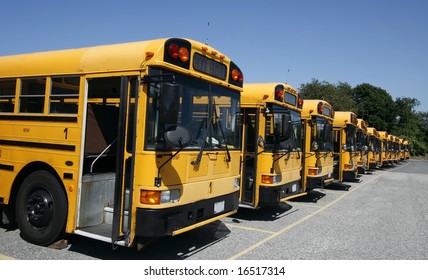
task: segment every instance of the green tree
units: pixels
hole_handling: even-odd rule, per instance
[[[417,155],[426,155],[428,152],[428,112],[417,112],[416,116],[418,120],[418,128],[419,126],[418,134],[410,134],[413,135],[408,138],[411,142],[412,154]]]
[[[300,87],[299,91],[304,99],[319,99],[324,100],[330,103],[335,111],[351,111],[355,112],[357,107],[355,102],[352,97],[352,88],[349,84],[340,82],[336,85],[325,81],[321,82],[315,79],[313,79],[310,83],[302,84]]]
[[[428,141],[427,132],[428,132],[425,124],[424,123],[423,115],[416,113],[416,107],[420,105],[420,101],[414,98],[404,97],[398,97],[395,101],[397,112],[396,122],[393,127],[391,131],[392,134],[404,139],[411,141],[412,145],[412,153],[415,155],[423,155],[428,152],[427,147],[427,139]]]
[[[396,136],[410,141],[413,156],[424,155],[428,153],[428,112],[416,112],[416,107],[421,104],[416,98],[400,97],[394,101],[390,94],[384,89],[365,83],[358,85],[353,89],[348,83],[339,82],[338,84],[332,84],[328,82],[312,79],[311,83],[302,84],[299,89],[300,93],[304,99],[321,99],[330,103],[333,107],[335,111],[351,111],[356,113],[359,118],[363,118],[371,126],[380,131],[384,130]]]
[[[363,83],[355,87],[352,92],[352,96],[357,105],[357,116],[367,121],[369,125],[374,127],[380,131],[384,130],[390,132],[396,120],[397,115],[394,101],[389,93],[380,87],[376,87],[367,83]]]
[[[428,112],[418,112],[416,115],[419,121],[420,127],[423,133],[425,138],[428,139]]]
[[[420,124],[420,120],[417,115],[415,109],[420,103],[417,99],[413,98],[405,97],[400,97],[395,100],[395,105],[397,114],[396,119],[396,123],[391,130],[391,133],[395,135],[409,136],[413,136],[421,132]]]

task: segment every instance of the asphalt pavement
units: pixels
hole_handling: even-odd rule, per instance
[[[428,174],[428,161],[416,160],[408,160],[392,167],[374,171],[372,175],[363,175],[361,183],[349,183],[349,190],[337,187],[316,190],[308,195],[283,204],[280,208],[266,208],[256,211],[248,209],[240,209],[236,215],[177,236],[158,239],[139,252],[134,248],[114,248],[110,244],[73,235],[69,236],[66,248],[58,250],[30,244],[21,239],[17,228],[0,225],[0,259],[12,258],[27,260],[123,259],[180,260],[229,260],[233,259],[250,260],[428,260],[428,254]]]

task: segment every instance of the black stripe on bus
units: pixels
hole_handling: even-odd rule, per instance
[[[62,122],[77,123],[78,119],[77,117],[65,116],[36,116],[16,115],[0,115],[0,120],[8,120],[29,121],[39,121]]]
[[[0,145],[16,146],[25,147],[35,148],[50,149],[56,150],[75,151],[76,149],[77,148],[73,145],[57,144],[46,143],[34,142],[21,141],[5,140],[0,140]]]
[[[14,171],[14,166],[10,165],[0,164],[0,168],[1,170]]]

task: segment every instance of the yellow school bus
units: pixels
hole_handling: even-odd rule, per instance
[[[367,130],[368,124],[367,122],[360,118],[357,119],[357,120],[356,145],[356,149],[358,153],[357,159],[357,163],[358,173],[360,174],[364,174],[367,172],[365,171],[369,169],[368,162],[369,164],[368,157],[368,134]]]
[[[368,147],[369,151],[368,156],[369,169],[376,169],[380,166],[382,161],[381,158],[381,143],[379,134],[377,130],[373,127],[369,127],[367,128],[368,136]]]
[[[389,134],[389,143],[390,147],[389,160],[390,164],[397,163],[397,154],[395,136],[391,134]]]
[[[392,139],[393,146],[393,150],[394,154],[393,159],[394,163],[398,164],[400,160],[400,138],[396,136],[393,136],[393,141]]]
[[[352,112],[342,111],[336,111],[334,116],[333,129],[334,154],[335,158],[334,169],[334,178],[340,182],[346,181],[350,181],[354,182],[359,181],[358,177],[357,160],[358,153],[356,149],[356,132],[358,123],[356,114]]]
[[[302,158],[301,151],[301,111],[303,100],[295,89],[286,83],[258,83],[256,84],[245,84],[241,97],[242,127],[242,184],[240,198],[240,206],[255,209],[269,205],[278,205],[282,202],[298,196],[304,195],[306,191],[302,188],[301,181]]]
[[[176,235],[236,213],[239,201],[241,133],[239,127],[240,99],[243,83],[243,73],[226,55],[211,47],[189,39],[168,38],[146,41],[0,57],[0,203],[10,217],[16,211],[16,221],[24,239],[35,244],[48,245],[61,237],[63,232],[77,234],[123,246],[141,245],[152,238],[168,235]]]
[[[406,160],[410,158],[410,146],[411,142],[408,140],[404,140],[403,143],[404,155],[404,159]]]
[[[333,128],[334,110],[328,102],[321,100],[311,100],[305,99],[302,110],[303,135],[303,165],[304,171],[303,180],[303,184],[307,190],[326,186],[334,181],[333,174],[333,165],[334,161],[333,146],[333,137],[332,139]]]
[[[389,136],[388,132],[384,131],[378,131],[379,134],[381,142],[381,160],[380,165],[383,167],[385,167],[391,164],[390,159],[389,161],[390,155],[390,147]]]
[[[397,137],[398,145],[398,159],[399,161],[403,161],[405,158],[404,151],[404,147],[403,142],[404,144],[404,139],[399,137]]]

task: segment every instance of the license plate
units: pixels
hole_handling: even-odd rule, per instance
[[[214,214],[220,213],[224,211],[225,209],[225,201],[219,201],[221,202],[216,202],[214,205]]]

